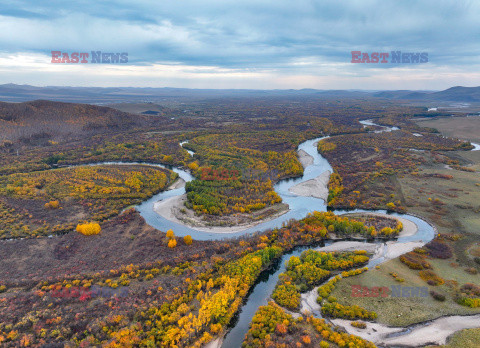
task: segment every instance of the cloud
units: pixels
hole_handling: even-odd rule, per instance
[[[46,57],[52,49],[70,52],[100,50],[107,52],[129,52],[129,65],[138,67],[138,77],[144,66],[172,65],[207,67],[232,71],[266,71],[288,81],[291,76],[311,76],[306,81],[316,81],[323,76],[371,77],[371,81],[381,75],[398,73],[398,67],[390,65],[374,66],[348,64],[351,59],[350,50],[360,50],[366,52],[389,52],[393,50],[408,52],[429,52],[430,63],[421,70],[434,72],[441,67],[450,67],[454,72],[477,68],[480,55],[478,19],[480,15],[480,3],[476,1],[422,1],[352,0],[347,2],[303,0],[265,1],[196,0],[128,1],[37,2],[23,0],[11,5],[0,5],[0,51],[4,54],[42,54]],[[414,72],[418,65],[399,68]]]

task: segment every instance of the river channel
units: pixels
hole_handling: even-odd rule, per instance
[[[191,235],[196,240],[217,240],[242,236],[279,227],[290,219],[300,219],[314,211],[326,211],[327,207],[324,200],[318,198],[298,196],[288,191],[291,187],[317,177],[327,171],[333,171],[328,161],[318,153],[316,143],[325,138],[317,138],[306,141],[299,145],[298,151],[303,150],[313,158],[313,163],[305,167],[303,177],[281,180],[273,187],[284,202],[289,205],[289,210],[285,214],[252,227],[234,233],[208,232],[197,230],[193,227],[171,221],[157,214],[154,210],[154,204],[159,201],[184,194],[186,188],[182,187],[159,193],[137,206],[136,208],[147,223],[157,229],[164,231],[172,228],[177,236]],[[319,250],[338,241],[327,240],[321,245],[296,248],[292,251],[283,255],[272,268],[263,272],[247,297],[243,305],[230,325],[229,330],[223,340],[221,347],[228,348],[240,347],[252,318],[259,306],[266,305],[281,273],[285,270],[285,262],[293,255],[300,255],[302,251],[311,248]],[[388,249],[403,244],[408,244],[416,247],[427,243],[434,238],[435,230],[429,223],[417,217],[406,214],[400,214],[392,213],[391,216],[398,216],[411,221],[416,224],[418,228],[415,234],[401,237],[387,243],[381,239],[373,242],[384,246],[382,253],[371,259],[368,266],[372,267],[388,260],[384,255]],[[176,172],[186,183],[194,179],[190,173],[182,169],[173,167],[166,167]],[[336,214],[361,212],[388,213],[383,210],[358,210],[335,211]],[[415,330],[409,330],[404,334],[415,335]],[[397,343],[401,339],[402,333],[396,336]],[[393,131],[388,126],[381,131]],[[376,125],[367,121],[364,125]],[[149,164],[154,166],[165,167],[161,165]],[[194,156],[193,152],[189,151],[190,156]],[[183,141],[181,147],[187,142]],[[422,329],[421,325],[417,328]]]

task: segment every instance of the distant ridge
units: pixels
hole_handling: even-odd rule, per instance
[[[445,100],[463,102],[480,102],[480,87],[468,87],[456,86],[440,92],[433,93],[433,97],[437,100]]]
[[[40,99],[68,102],[96,104],[129,103],[134,102],[138,103],[195,99],[207,99],[223,97],[308,97],[331,98],[379,98],[393,100],[429,101],[450,102],[462,102],[475,103],[480,102],[480,87],[467,87],[457,86],[441,91],[392,90],[380,91],[344,90],[320,90],[307,88],[298,90],[264,90],[242,89],[193,89],[164,87],[160,88],[142,87],[76,87],[54,86],[39,87],[26,85],[9,84],[0,85],[0,101],[22,102]]]
[[[475,103],[480,102],[480,87],[470,87],[454,86],[443,91],[433,92],[424,92],[403,90],[395,91],[387,91],[375,93],[372,95],[375,97],[390,99],[415,100],[436,101],[465,102]]]

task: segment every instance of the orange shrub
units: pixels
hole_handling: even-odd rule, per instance
[[[287,326],[282,323],[278,323],[276,326],[276,332],[280,335],[285,335],[287,332]]]
[[[175,248],[177,244],[177,243],[176,239],[170,239],[168,242],[168,247],[171,248]]]
[[[199,166],[197,162],[192,162],[188,164],[188,168],[193,171],[194,171],[198,170]]]
[[[444,284],[445,281],[439,276],[434,272],[431,270],[423,270],[419,272],[419,276],[424,280],[430,285],[437,286],[435,285],[440,285]]]
[[[58,209],[60,206],[59,201],[57,200],[53,201],[51,201],[45,204],[45,208],[50,209]]]
[[[191,245],[193,241],[191,236],[189,235],[188,235],[183,238],[186,245]]]
[[[101,228],[99,224],[97,223],[95,223],[91,222],[93,223],[78,224],[76,228],[76,231],[84,235],[96,235],[100,233],[101,232]]]
[[[167,231],[166,236],[168,239],[171,239],[175,237],[173,230],[172,231],[171,229]]]
[[[302,340],[304,344],[309,345],[311,343],[311,339],[310,336],[306,335],[304,336],[302,336]]]
[[[406,265],[411,269],[419,270],[432,268],[431,267],[431,266],[427,260],[425,259],[425,255],[422,254],[417,252],[409,252],[405,254],[404,254],[400,257],[400,261]]]

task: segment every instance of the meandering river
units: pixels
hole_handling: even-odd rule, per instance
[[[306,141],[299,145],[298,150],[303,150],[313,158],[313,163],[307,166],[302,177],[291,179],[281,180],[274,187],[275,191],[280,195],[284,203],[289,205],[289,211],[281,216],[236,233],[216,233],[199,231],[192,227],[167,220],[153,211],[154,203],[168,198],[184,194],[186,189],[180,188],[160,193],[136,207],[149,225],[161,230],[173,229],[177,235],[181,236],[189,234],[196,240],[206,240],[230,238],[274,228],[281,227],[283,223],[291,219],[301,219],[311,212],[316,211],[326,211],[326,203],[320,198],[298,196],[289,192],[289,188],[318,176],[327,171],[333,171],[328,161],[318,153],[316,143],[325,138],[317,138]],[[252,318],[259,306],[266,304],[277,282],[279,274],[285,270],[285,262],[293,255],[298,255],[309,247],[302,247],[285,254],[270,270],[264,271],[248,296],[240,311],[230,325],[230,329],[224,339],[222,347],[229,348],[240,347]],[[435,233],[433,227],[426,222],[416,217],[408,215],[402,215],[402,217],[412,221],[418,226],[418,231],[414,235],[398,238],[396,243],[408,243],[414,241],[419,241],[423,244],[431,240]],[[186,182],[193,180],[192,174],[177,168],[171,168]],[[385,258],[381,255],[371,262],[370,266],[383,262]],[[326,241],[326,245],[334,243],[333,241]],[[362,210],[356,210],[353,212],[365,212]],[[375,211],[381,213],[386,213],[386,211]],[[345,213],[343,210],[335,213]],[[385,132],[391,129],[385,128]]]
[[[291,219],[301,219],[311,212],[316,211],[326,211],[326,205],[324,200],[318,198],[297,196],[288,190],[298,184],[317,177],[326,171],[333,171],[328,161],[318,153],[316,143],[325,138],[317,138],[306,141],[299,145],[298,150],[303,150],[313,158],[313,163],[307,166],[302,177],[291,179],[281,180],[274,186],[275,190],[289,207],[289,211],[278,217],[238,232],[230,233],[205,232],[186,225],[168,220],[154,212],[154,203],[175,196],[183,195],[185,191],[184,187],[162,192],[140,204],[136,208],[149,225],[163,231],[173,229],[177,236],[191,235],[196,240],[216,240],[235,237],[269,229],[281,227],[283,223]],[[320,250],[336,241],[325,241],[322,246],[300,247],[282,256],[271,269],[264,271],[246,299],[244,304],[230,325],[230,329],[223,340],[222,347],[227,348],[240,347],[252,318],[259,306],[266,305],[281,273],[285,270],[285,262],[293,255],[300,255],[302,251],[311,248]],[[389,259],[384,256],[388,248],[395,248],[402,244],[413,247],[422,245],[433,239],[435,234],[435,229],[425,221],[417,217],[405,214],[397,214],[393,213],[392,216],[400,216],[415,223],[419,229],[412,235],[401,237],[388,244],[381,240],[374,242],[383,245],[383,252],[370,261],[369,266],[374,266]],[[149,165],[172,169],[187,183],[194,179],[190,173],[182,169],[153,164]],[[368,212],[364,210],[338,211],[334,212],[340,214],[356,212]],[[394,131],[396,127],[385,127],[381,131]],[[417,329],[408,330],[408,336],[415,335]],[[401,333],[396,338],[396,344],[401,344]],[[372,122],[363,121],[364,125],[376,125]],[[386,213],[383,209],[369,212]],[[423,326],[419,325],[418,330],[419,335]],[[189,151],[190,156],[194,156],[193,152]],[[183,141],[180,145],[187,143]]]
[[[196,240],[215,240],[236,237],[260,231],[281,227],[283,223],[291,219],[300,219],[314,211],[326,211],[326,203],[320,198],[298,196],[289,192],[289,188],[314,178],[327,171],[333,171],[327,160],[318,153],[316,143],[325,138],[317,138],[306,141],[299,145],[298,150],[303,150],[313,158],[313,163],[305,168],[303,176],[298,178],[281,180],[274,186],[275,190],[289,207],[289,211],[278,217],[238,232],[231,233],[209,232],[200,231],[188,226],[168,220],[157,214],[153,209],[156,202],[185,194],[185,188],[183,187],[159,193],[136,207],[148,224],[162,231],[173,229],[177,236],[191,235]],[[252,318],[259,306],[266,305],[281,273],[285,270],[285,262],[293,255],[300,255],[302,251],[310,248],[321,250],[337,241],[324,241],[321,246],[299,247],[290,252],[283,255],[272,268],[263,272],[247,297],[244,304],[230,325],[230,329],[224,338],[222,348],[231,348],[240,347]],[[412,235],[400,237],[388,244],[381,240],[374,242],[383,245],[382,253],[371,259],[368,266],[372,267],[388,260],[385,256],[388,248],[396,248],[403,244],[403,250],[422,245],[432,240],[435,234],[435,229],[425,221],[415,216],[393,213],[392,216],[398,216],[411,221],[417,225],[418,229],[416,233]],[[405,342],[402,343],[402,333],[397,334],[395,344],[407,344],[411,338],[422,334],[422,329],[428,324],[422,324],[405,332]],[[190,173],[182,169],[155,164],[147,164],[154,166],[171,169],[187,182],[194,179]],[[386,214],[384,210],[367,211],[358,209],[351,211],[335,211],[336,214],[363,212],[374,212]],[[383,127],[383,132],[394,131],[396,127]],[[363,125],[376,125],[372,122],[363,121]],[[476,320],[477,316],[464,317]],[[385,329],[391,329],[386,326],[378,324]],[[189,151],[190,156],[194,156],[194,152]],[[181,146],[187,142],[181,142]],[[470,327],[466,323],[465,328]],[[314,314],[319,315],[318,311]]]
[[[173,229],[178,236],[191,235],[194,239],[201,240],[215,240],[236,237],[260,231],[281,227],[283,223],[291,219],[300,219],[304,217],[309,213],[315,211],[326,211],[326,203],[321,199],[310,197],[303,197],[293,194],[288,191],[291,187],[316,177],[320,174],[326,171],[332,171],[332,168],[326,159],[319,155],[314,144],[324,138],[317,138],[301,143],[298,149],[303,150],[313,157],[313,163],[309,166],[305,168],[303,176],[298,178],[281,180],[274,186],[275,191],[280,195],[284,203],[289,204],[289,211],[278,217],[261,223],[254,226],[238,232],[227,233],[223,232],[206,232],[197,230],[193,227],[171,221],[157,214],[153,209],[155,202],[184,194],[186,188],[180,188],[173,190],[161,192],[138,206],[137,209],[149,225],[161,230]],[[176,168],[172,168],[186,183],[194,179],[189,172]]]

